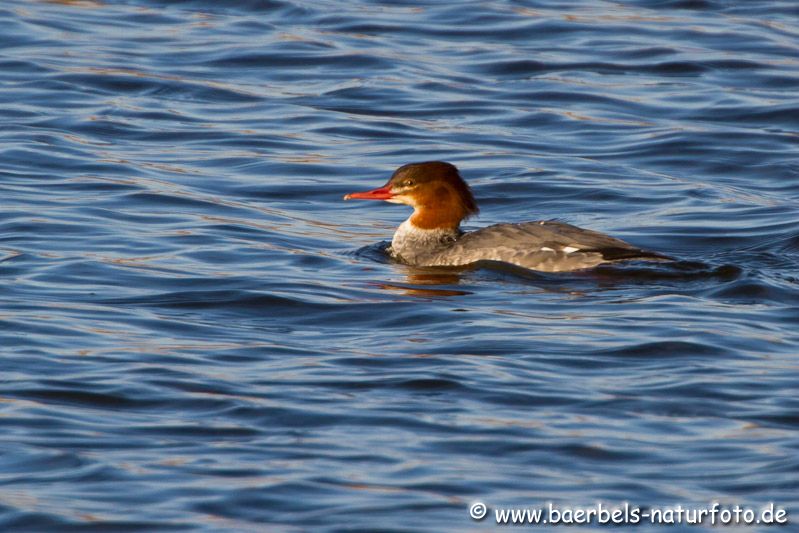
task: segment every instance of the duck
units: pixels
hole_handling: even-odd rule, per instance
[[[666,255],[642,249],[624,241],[599,232],[581,228],[558,220],[543,220],[515,223],[502,223],[467,232],[460,229],[463,221],[478,214],[479,209],[471,189],[454,164],[441,161],[427,161],[403,165],[396,170],[384,186],[371,190],[346,194],[343,199],[378,200],[413,207],[413,212],[396,230],[386,251],[395,260],[410,266],[425,267],[460,267],[483,261],[499,262],[541,272],[567,272],[589,269],[603,264],[630,261],[672,261]]]

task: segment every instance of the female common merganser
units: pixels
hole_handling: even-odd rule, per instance
[[[461,177],[457,168],[450,163],[433,161],[404,165],[395,171],[386,185],[370,191],[347,194],[344,199],[382,200],[409,205],[415,209],[412,215],[397,228],[388,251],[395,259],[412,266],[460,266],[483,260],[503,262],[538,271],[559,272],[589,268],[603,263],[627,260],[671,260],[666,256],[643,250],[623,241],[598,232],[582,229],[572,225],[555,221],[539,221],[510,224],[496,224],[467,234],[460,230],[461,221],[479,212],[470,188]]]

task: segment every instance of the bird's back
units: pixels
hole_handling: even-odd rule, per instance
[[[626,242],[595,231],[587,230],[563,222],[551,221],[538,221],[516,224],[497,224],[472,232],[466,233],[445,249],[437,251],[426,257],[420,257],[420,262],[427,266],[446,265],[463,265],[482,260],[501,261],[536,270],[552,272],[576,270],[595,266],[607,262],[628,259],[669,259],[663,256],[642,250]]]

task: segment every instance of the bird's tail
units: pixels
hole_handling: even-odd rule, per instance
[[[629,248],[606,248],[598,251],[606,261],[634,260],[665,261],[675,261],[675,259],[669,256],[662,254],[639,249]]]

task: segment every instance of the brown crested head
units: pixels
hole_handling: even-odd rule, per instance
[[[395,171],[386,185],[375,190],[346,194],[343,199],[360,199],[383,200],[394,203],[403,203],[415,208],[410,220],[415,226],[425,229],[457,229],[462,220],[478,213],[479,209],[470,188],[461,177],[457,168],[449,163],[437,161],[406,164]]]
[[[455,166],[446,162],[432,161],[407,164],[396,170],[386,186],[393,194],[392,200],[412,205],[416,211],[411,220],[414,225],[427,229],[440,228],[457,228],[461,220],[477,214],[479,209],[469,186],[462,178]]]

